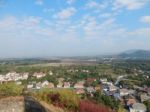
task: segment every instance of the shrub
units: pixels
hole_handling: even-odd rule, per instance
[[[108,108],[101,104],[97,104],[87,100],[81,100],[79,104],[79,112],[110,112]]]
[[[51,103],[62,108],[66,108],[70,110],[77,110],[78,109],[79,99],[78,97],[73,91],[64,89],[65,90],[60,90],[54,91],[50,93],[47,95],[49,100],[50,100]]]
[[[0,87],[0,94],[4,96],[12,96],[21,95],[22,94],[23,86],[17,85],[14,83],[8,83],[6,84],[1,84]]]

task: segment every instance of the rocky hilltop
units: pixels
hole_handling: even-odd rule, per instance
[[[10,97],[4,98],[0,100],[0,112],[62,112],[64,111],[59,108],[57,108],[52,105],[46,104],[46,103],[41,101],[41,102],[36,101],[36,100],[31,97],[18,96],[16,97]]]

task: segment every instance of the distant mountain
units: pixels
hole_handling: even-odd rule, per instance
[[[119,54],[118,57],[128,59],[150,59],[150,50],[128,50],[130,51],[126,51],[124,52]]]

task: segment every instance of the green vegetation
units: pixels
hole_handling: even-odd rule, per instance
[[[15,83],[10,83],[6,84],[0,85],[0,95],[1,97],[6,96],[14,96],[21,95],[22,94],[23,86],[16,85]]]
[[[147,108],[147,112],[150,112],[150,101],[144,101],[144,105],[145,104]]]
[[[119,108],[119,104],[120,106],[119,101],[117,101],[113,98],[109,96],[107,96],[103,94],[99,91],[97,91],[94,95],[93,99],[98,103],[101,103],[106,105],[112,108],[113,109],[118,110]]]
[[[38,98],[36,99],[41,100],[46,102],[50,104],[52,104],[56,106],[58,106],[65,109],[70,110],[76,110],[78,109],[79,99],[79,98],[73,91],[65,89],[57,90],[52,90],[44,89],[40,91],[33,94],[33,97]]]

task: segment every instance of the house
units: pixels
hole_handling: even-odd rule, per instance
[[[112,85],[111,85],[108,87],[110,92],[113,91],[117,91],[118,88],[116,86]]]
[[[105,77],[104,79],[100,79],[101,84],[102,83],[106,83],[107,81],[107,79]]]
[[[84,87],[84,83],[86,82],[83,81],[79,81],[81,82],[77,82],[74,86],[74,88],[79,89],[83,89]]]
[[[63,83],[61,82],[60,81],[57,85],[57,88],[62,88],[63,87]]]
[[[141,103],[135,103],[129,108],[130,112],[146,112],[146,110],[147,110],[145,105]]]
[[[34,76],[38,79],[43,77],[47,75],[46,74],[41,72],[39,73],[36,72],[32,75]]]
[[[129,93],[128,89],[120,89],[119,92],[121,97],[124,96],[130,95],[129,94]]]
[[[47,80],[42,83],[42,87],[45,87],[49,85],[49,82]]]
[[[89,70],[82,70],[82,72],[87,73],[89,73]]]
[[[51,71],[49,71],[49,75],[53,75],[53,72]]]
[[[146,89],[147,94],[150,95],[150,87]]]
[[[115,100],[121,100],[120,94],[116,92],[111,96],[113,96]]]
[[[85,90],[83,89],[75,89],[75,93],[78,94],[84,94],[85,92]]]
[[[141,102],[143,102],[149,100],[150,100],[150,96],[149,96],[146,94],[141,94],[140,97]]]
[[[47,88],[54,88],[55,87],[53,83],[50,82],[47,86]]]
[[[136,93],[136,91],[132,89],[129,89],[128,92],[130,95],[135,95]]]
[[[64,82],[64,88],[70,88],[70,82]]]
[[[36,84],[36,89],[41,89],[42,88],[42,84],[43,83],[39,82],[37,83]]]
[[[136,102],[135,98],[129,98],[126,102],[126,104],[129,108],[130,107],[134,104],[136,103]]]
[[[92,93],[96,91],[95,90],[93,87],[87,87],[86,89],[88,93]]]
[[[23,73],[22,76],[21,80],[22,79],[23,80],[27,80],[28,79],[29,73]]]
[[[33,84],[28,84],[27,87],[27,89],[29,89],[33,88]]]

